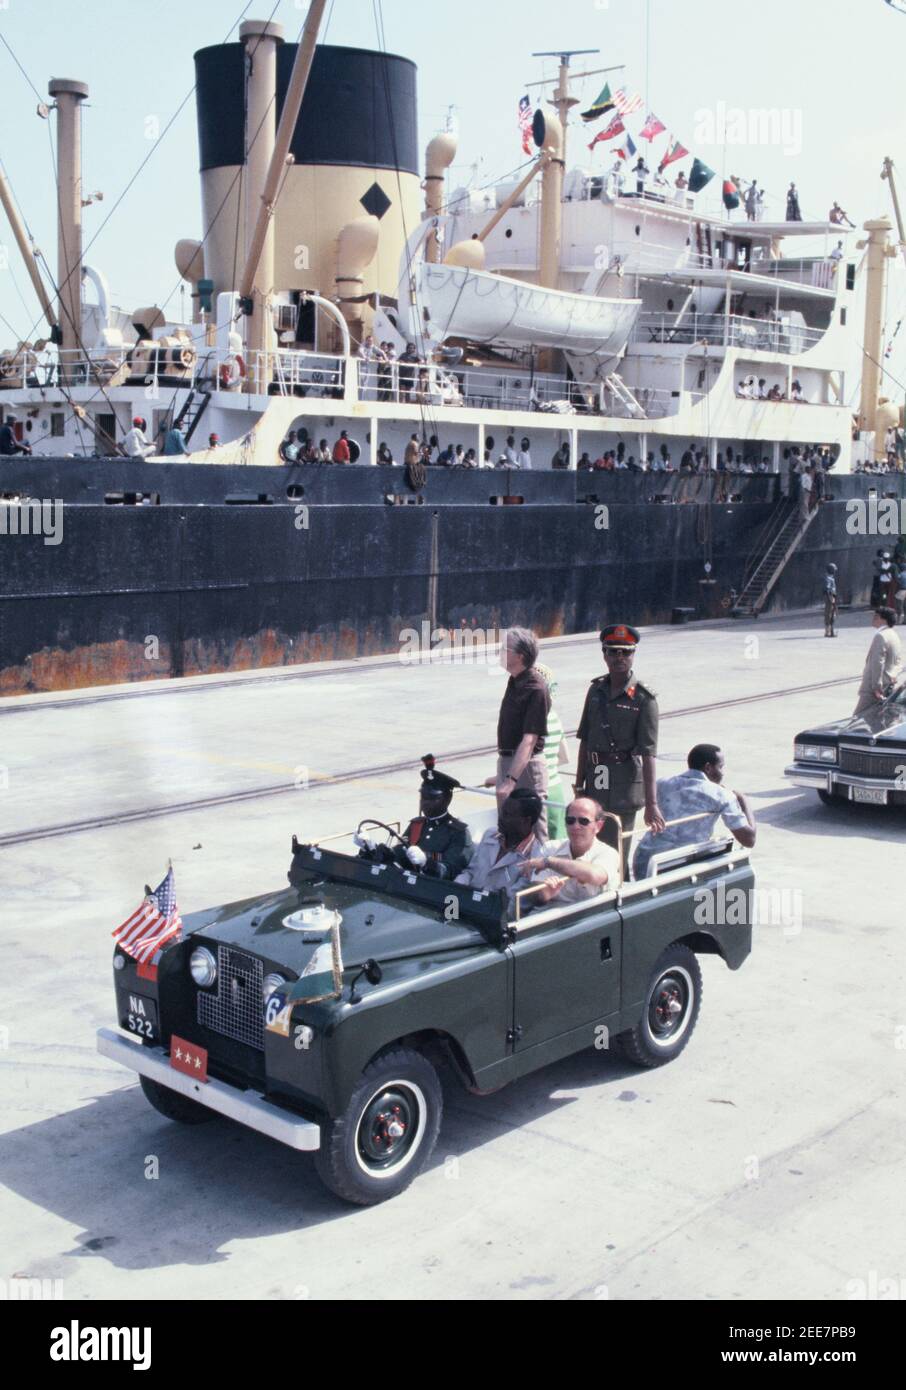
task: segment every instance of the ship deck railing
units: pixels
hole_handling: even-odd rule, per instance
[[[642,311],[639,315],[630,340],[631,344],[717,345],[770,353],[795,355],[806,351],[821,341],[826,330],[800,326],[779,320],[720,314],[688,314],[679,319],[675,312]]]

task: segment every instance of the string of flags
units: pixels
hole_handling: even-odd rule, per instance
[[[641,95],[623,87],[612,93],[609,84],[606,84],[588,109],[580,113],[583,123],[591,124],[610,114],[611,118],[607,125],[595,134],[588,147],[592,152],[598,144],[623,137],[614,149],[614,155],[623,160],[633,159],[637,153],[637,146],[625,124],[625,118],[645,108]],[[695,156],[687,178],[689,193],[699,193],[715,176],[715,171],[699,158]],[[530,98],[526,95],[519,101],[519,123],[524,153],[531,154],[532,110]],[[656,167],[659,175],[671,164],[688,157],[691,153],[676,137],[668,135],[666,149]],[[667,128],[654,112],[648,110],[638,136],[651,144],[656,138],[666,132]]]

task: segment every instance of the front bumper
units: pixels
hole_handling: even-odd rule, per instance
[[[785,767],[784,775],[796,785],[849,796],[848,789],[854,787],[887,791],[888,801],[894,804],[906,799],[906,784],[894,778],[869,778],[842,771],[834,765],[817,765],[798,762]]]
[[[137,1041],[105,1027],[97,1031],[97,1049],[100,1054],[214,1111],[300,1151],[314,1151],[320,1147],[320,1130],[317,1124],[278,1107],[259,1094],[243,1091],[216,1079],[201,1082],[171,1067],[168,1055],[159,1048],[144,1047]]]

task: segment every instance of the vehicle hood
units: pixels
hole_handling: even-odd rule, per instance
[[[317,898],[340,915],[340,944],[344,969],[355,968],[371,957],[382,963],[420,956],[433,959],[442,954],[490,949],[485,938],[477,928],[457,922],[440,921],[415,905],[370,895],[359,887],[328,884],[318,890]],[[311,895],[295,887],[192,914],[184,918],[186,933],[209,942],[234,946],[297,975],[311,959],[315,947],[324,939],[324,932],[301,931],[285,925],[285,919],[311,900]]]
[[[880,745],[906,743],[906,705],[887,701],[878,703],[877,708],[867,711],[863,715],[853,716],[809,729],[797,735],[796,742],[808,741],[812,737],[850,738],[858,742],[876,740]]]

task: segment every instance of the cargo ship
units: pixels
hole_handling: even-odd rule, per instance
[[[524,124],[529,155],[516,174],[482,191],[446,188],[458,140],[442,130],[418,158],[416,64],[394,53],[317,43],[325,4],[313,0],[296,43],[273,21],[243,21],[237,38],[194,54],[202,227],[174,247],[175,265],[191,291],[191,320],[175,321],[154,303],[127,311],[113,305],[104,272],[83,259],[80,107],[90,93],[85,81],[51,79],[44,116],[56,120],[59,230],[56,272],[36,252],[7,179],[0,176],[0,198],[47,322],[47,335],[0,352],[0,412],[17,449],[0,464],[0,693],[11,694],[399,651],[402,633],[426,630],[432,643],[522,623],[544,635],[593,629],[613,613],[643,624],[817,604],[826,562],[837,562],[843,602],[867,603],[877,549],[894,540],[849,525],[853,502],[904,497],[903,474],[852,471],[883,459],[903,412],[883,396],[883,310],[894,229],[884,216],[866,222],[862,242],[836,221],[741,219],[730,206],[708,210],[686,181],[598,174],[568,159],[579,80],[567,52]],[[822,458],[820,505],[799,505],[797,465],[807,449]],[[861,383],[849,380],[854,338],[866,344]]]

